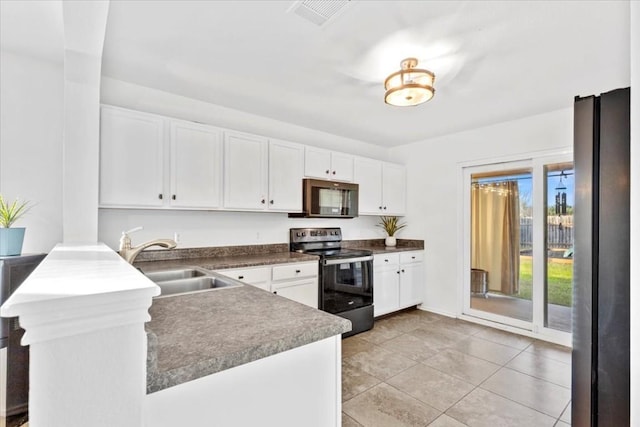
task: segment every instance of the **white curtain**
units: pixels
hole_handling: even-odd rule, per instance
[[[519,289],[519,255],[520,237],[519,214],[519,195],[517,181],[510,180],[483,184],[473,183],[471,195],[471,212],[472,216],[471,233],[471,267],[488,271],[488,289],[510,295],[517,293]]]

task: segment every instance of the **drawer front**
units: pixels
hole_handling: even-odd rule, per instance
[[[417,251],[413,252],[406,252],[400,253],[400,263],[405,264],[417,262],[422,262],[424,258],[424,252],[422,251]]]
[[[218,270],[219,273],[232,278],[237,279],[244,282],[249,284],[253,284],[265,282],[269,282],[270,272],[270,267],[261,267],[259,268],[242,269],[226,270]]]
[[[396,265],[399,264],[400,257],[398,253],[390,253],[386,254],[378,254],[374,255],[374,266]]]
[[[314,263],[296,264],[290,264],[274,266],[272,276],[273,281],[287,280],[305,277],[313,277],[318,275],[319,264],[315,262]]]

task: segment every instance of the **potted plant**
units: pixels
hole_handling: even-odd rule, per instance
[[[382,216],[380,221],[377,225],[384,229],[388,236],[385,239],[385,245],[391,247],[396,246],[396,240],[395,233],[408,225],[405,223],[400,223],[399,217],[393,216]]]
[[[29,209],[28,202],[20,202],[16,199],[11,203],[7,202],[0,194],[0,256],[12,256],[21,254],[25,231],[25,227],[12,227],[12,225],[24,215]]]

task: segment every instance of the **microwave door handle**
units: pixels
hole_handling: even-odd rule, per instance
[[[364,257],[345,258],[339,259],[333,259],[325,260],[324,263],[325,266],[344,264],[352,263],[357,262],[362,262],[369,261],[373,260],[373,256],[368,256]]]

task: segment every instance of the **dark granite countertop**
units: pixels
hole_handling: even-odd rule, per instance
[[[353,248],[371,250],[374,255],[377,254],[399,252],[422,250],[424,249],[424,240],[398,239],[396,247],[387,247],[384,243],[385,239],[371,239],[369,240],[347,240],[342,242],[342,246],[346,248]]]
[[[352,330],[350,321],[312,308],[248,285],[240,287],[180,295],[155,299],[149,311],[152,319],[146,326],[148,341],[147,378],[147,393],[151,393],[317,341]]]

